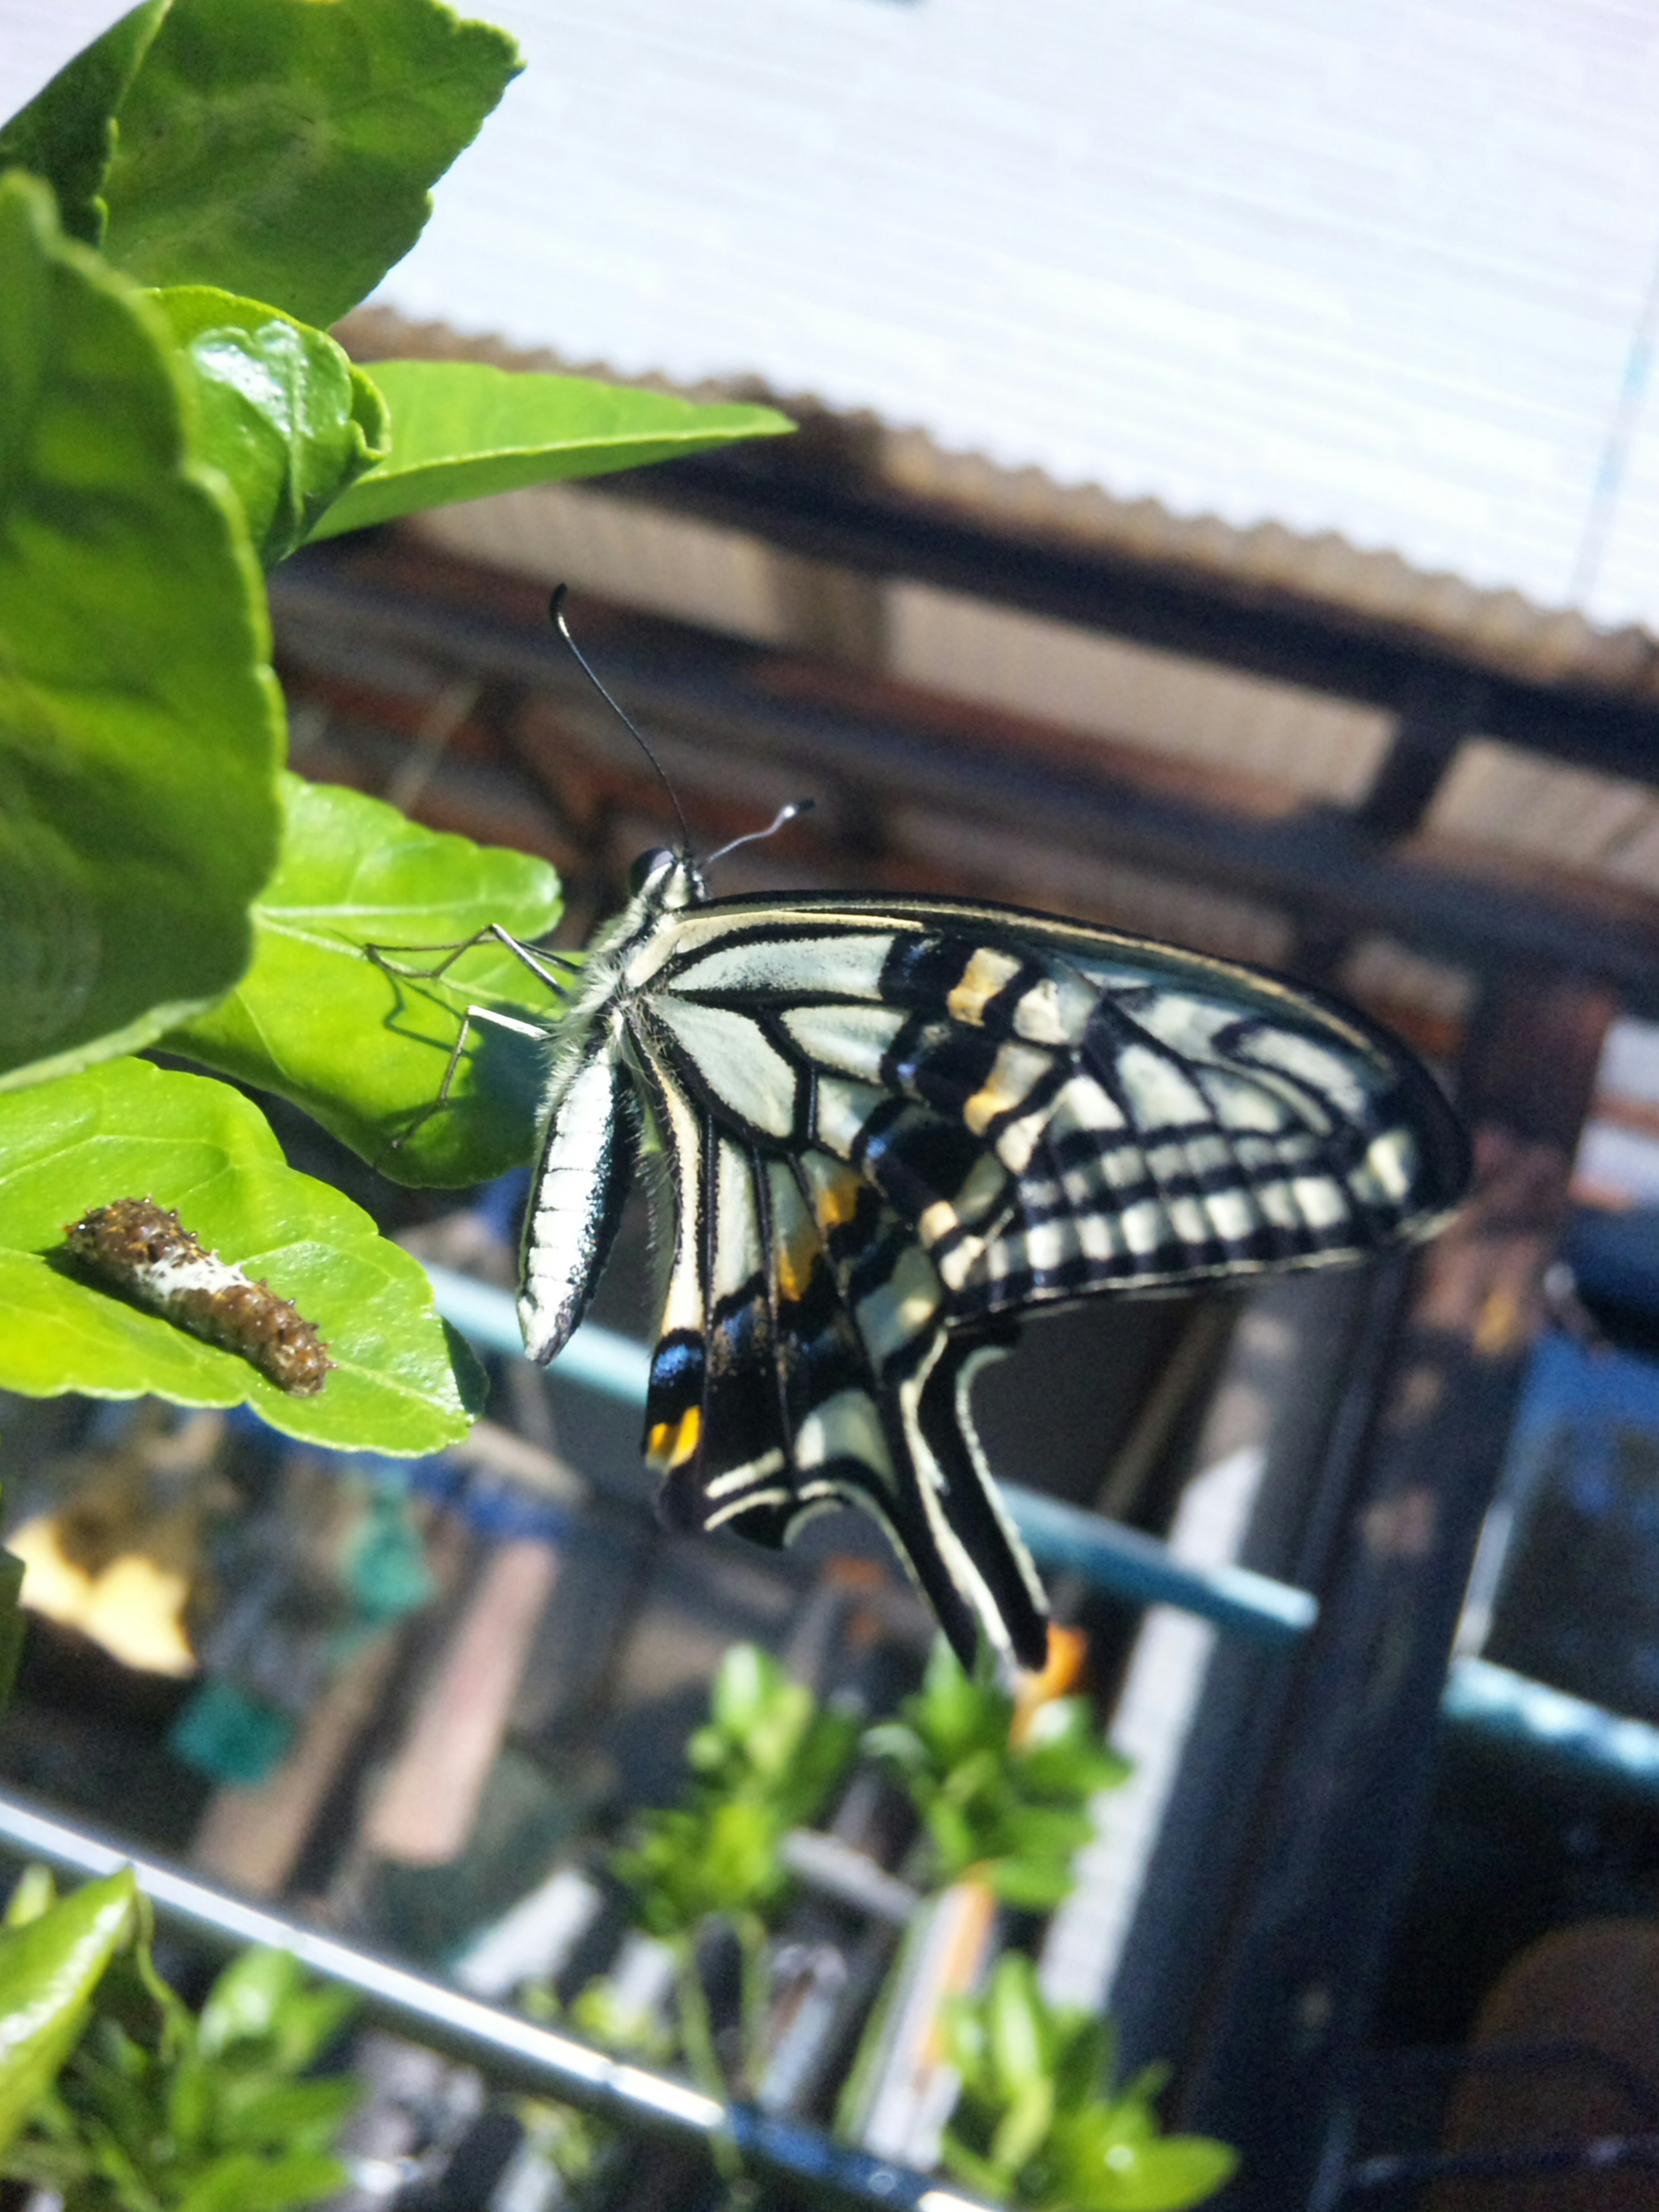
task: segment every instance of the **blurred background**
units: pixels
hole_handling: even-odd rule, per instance
[[[1592,2141],[1659,2133],[1659,402],[1650,373],[1659,300],[1659,18],[1613,0],[1259,0],[1249,9],[1179,0],[496,1],[530,66],[441,188],[427,237],[338,334],[357,357],[469,357],[782,405],[799,434],[599,484],[516,492],[314,549],[272,585],[296,769],[390,798],[427,823],[552,859],[576,945],[672,823],[647,765],[548,634],[546,587],[568,580],[578,637],[656,747],[705,849],[811,793],[815,813],[721,866],[719,889],[882,888],[1012,901],[1262,963],[1356,1000],[1427,1057],[1474,1132],[1475,1194],[1435,1248],[1366,1273],[1047,1316],[980,1389],[981,1431],[1032,1529],[1098,1737],[1129,1759],[1054,1911],[1008,1911],[968,1942],[898,1947],[893,1893],[801,1875],[775,2032],[796,2037],[769,2094],[890,2157],[930,2164],[953,2090],[932,2023],[1005,1945],[1034,1957],[1048,1996],[1114,2016],[1126,2068],[1167,2062],[1166,2118],[1240,2148],[1228,2206],[1632,2207],[1656,2203],[1653,2165],[1573,2170]],[[602,1855],[636,1808],[672,1801],[724,1651],[753,1642],[823,1698],[883,1718],[921,1678],[929,1625],[871,1531],[842,1516],[786,1558],[658,1529],[626,1383],[533,1371],[489,1334],[490,1416],[467,1446],[430,1463],[328,1460],[233,1418],[0,1400],[6,1515],[35,1615],[0,1773],[198,1869],[503,2000],[527,1981],[572,1996],[635,1942]],[[428,1263],[501,1292],[512,1283],[521,1180],[464,1194],[402,1191],[270,1101],[294,1164],[337,1182]],[[384,2142],[424,2152],[419,2203],[534,2212],[548,2203],[513,2142],[441,2196],[448,2152],[490,2118],[475,2080],[386,2046],[375,2062]],[[104,5],[0,2],[0,101],[9,112],[107,19]],[[860,1768],[822,1824],[843,1850],[898,1879],[911,1833],[892,1787]],[[641,1342],[653,1322],[645,1224],[630,1215],[598,1319]],[[611,2202],[669,2203],[690,2184],[622,2167]],[[869,2027],[883,1978],[897,2027]]]

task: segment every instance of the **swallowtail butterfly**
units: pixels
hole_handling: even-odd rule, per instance
[[[674,1217],[670,1281],[649,1382],[645,1444],[672,1523],[782,1545],[814,1513],[853,1501],[883,1522],[966,1664],[981,1632],[1003,1657],[1040,1667],[1048,1635],[1042,1587],[997,1493],[970,1418],[970,1382],[1029,1307],[1350,1261],[1433,1231],[1462,1192],[1466,1144],[1434,1081],[1407,1051],[1352,1011],[1245,967],[1012,908],[903,897],[710,897],[697,864],[666,848],[638,861],[629,904],[592,939],[578,981],[561,981],[541,956],[506,939],[569,1002],[552,1036],[542,1136],[524,1228],[520,1315],[529,1355],[550,1361],[588,1307],[641,1151],[665,1161]]]
[[[574,964],[489,929],[568,1001],[555,1028],[471,1007],[468,1015],[551,1037],[542,1133],[523,1232],[520,1316],[529,1356],[552,1360],[582,1320],[614,1237],[634,1163],[665,1162],[673,1215],[671,1276],[648,1385],[645,1446],[671,1522],[781,1546],[817,1512],[854,1502],[883,1522],[965,1665],[983,1634],[1003,1662],[1043,1664],[1048,1616],[1039,1579],[998,1495],[970,1415],[974,1373],[1007,1346],[1026,1308],[1354,1261],[1435,1231],[1462,1194],[1468,1168],[1465,1139],[1433,1079],[1401,1044],[1336,1003],[1242,966],[1042,915],[990,904],[830,895],[714,899],[688,850],[658,849],[635,863],[630,898]],[[584,672],[615,708],[564,627],[560,587],[552,615]],[[438,1097],[443,1103],[467,1036],[464,1026]]]
[[[147,1308],[217,1346],[240,1354],[280,1389],[293,1395],[313,1396],[322,1389],[332,1364],[315,1325],[301,1316],[295,1305],[204,1247],[182,1224],[179,1214],[148,1200],[122,1199],[94,1209],[65,1230],[69,1251],[91,1271]]]

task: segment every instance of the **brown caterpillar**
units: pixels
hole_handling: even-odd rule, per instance
[[[81,1220],[64,1227],[70,1251],[106,1281],[130,1294],[137,1302],[210,1342],[241,1355],[280,1389],[291,1395],[313,1396],[321,1390],[333,1364],[314,1324],[301,1318],[295,1306],[209,1250],[182,1224],[179,1214],[148,1200],[122,1199],[89,1211]]]

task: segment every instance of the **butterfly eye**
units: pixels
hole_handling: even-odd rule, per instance
[[[668,848],[653,848],[641,854],[632,866],[629,877],[629,890],[635,895],[644,890],[652,878],[672,864],[675,855]]]

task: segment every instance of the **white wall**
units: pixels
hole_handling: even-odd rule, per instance
[[[444,186],[429,234],[384,290],[400,311],[633,373],[659,369],[681,380],[757,372],[775,387],[925,427],[945,444],[1246,525],[1267,519],[1395,550],[1417,564],[1659,627],[1659,424],[1651,389],[1631,386],[1659,255],[1659,9],[1643,0],[473,0],[520,36],[532,67]],[[9,106],[109,12],[87,0],[0,0],[0,96]],[[1631,431],[1609,501],[1596,491],[1623,431]]]

